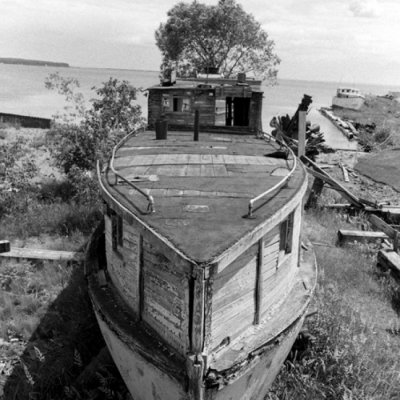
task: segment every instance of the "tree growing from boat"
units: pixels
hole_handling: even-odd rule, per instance
[[[218,4],[209,6],[195,1],[191,3],[178,3],[167,12],[168,18],[167,23],[161,23],[155,33],[156,43],[163,56],[161,68],[162,72],[175,67],[179,76],[192,76],[197,72],[210,72],[217,71],[227,78],[231,77],[240,72],[249,73],[272,83],[276,80],[277,72],[276,68],[280,60],[274,52],[274,43],[269,37],[267,33],[251,14],[246,13],[240,4],[237,4],[235,0],[219,0]]]

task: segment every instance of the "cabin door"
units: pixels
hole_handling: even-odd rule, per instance
[[[249,126],[249,116],[250,102],[250,98],[234,97],[226,97],[226,126]]]

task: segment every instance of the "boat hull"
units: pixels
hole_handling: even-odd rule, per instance
[[[293,345],[304,321],[310,297],[303,304],[295,319],[287,326],[282,328],[274,337],[251,352],[242,362],[226,371],[220,369],[216,375],[219,379],[213,379],[213,370],[209,368],[207,372],[202,372],[199,382],[198,390],[192,390],[191,385],[193,379],[183,358],[177,367],[172,365],[172,352],[171,356],[171,365],[165,363],[160,363],[152,357],[154,345],[148,345],[144,348],[143,343],[139,343],[142,336],[135,324],[128,321],[129,328],[119,325],[115,316],[118,312],[107,297],[103,297],[104,293],[113,292],[109,287],[102,287],[100,282],[95,277],[100,265],[97,259],[93,256],[97,251],[102,240],[97,231],[97,240],[91,240],[85,265],[89,283],[89,292],[98,324],[113,359],[134,400],[260,400],[264,399]],[[315,285],[316,275],[315,256],[310,245],[308,251],[302,251],[301,257],[302,283],[312,292]],[[294,302],[299,300],[294,296]],[[262,331],[258,334],[263,335]]]
[[[332,101],[332,106],[335,107],[349,109],[355,110],[359,110],[362,106],[364,103],[364,98],[360,97],[341,97],[335,96]]]
[[[108,348],[117,367],[132,396],[136,400],[196,400],[181,383],[173,379],[144,358],[134,349],[128,346],[107,323],[99,311],[95,311],[98,323]],[[220,387],[204,387],[200,398],[204,400],[260,400],[264,399],[280,368],[290,351],[303,323],[303,317],[297,320],[290,328],[278,337],[260,354],[256,355],[253,361],[244,374],[228,384]]]
[[[187,393],[181,383],[176,381],[159,369],[152,363],[148,361],[136,351],[127,345],[119,336],[104,320],[98,310],[95,313],[100,329],[113,359],[126,385],[134,400],[189,400]]]

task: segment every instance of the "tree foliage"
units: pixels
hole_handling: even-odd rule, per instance
[[[200,72],[208,68],[216,68],[226,77],[230,77],[240,72],[252,73],[257,76],[272,81],[276,78],[277,71],[276,67],[280,61],[274,51],[274,43],[251,14],[246,13],[241,6],[234,0],[219,0],[218,4],[214,6],[205,5],[194,1],[190,4],[181,2],[169,10],[167,23],[161,23],[155,34],[157,45],[162,53],[163,59],[162,68],[168,68],[175,64],[180,75],[191,75],[196,71]]]
[[[278,141],[285,141],[292,150],[297,154],[298,150],[298,119],[291,117],[287,114],[281,116],[273,117],[269,125],[274,128],[271,133]],[[315,161],[315,157],[320,153],[329,153],[334,151],[325,143],[324,133],[320,131],[319,125],[312,125],[308,120],[306,123],[306,132],[305,155]]]
[[[76,176],[76,169],[83,171],[89,171],[94,168],[97,159],[104,161],[110,154],[112,147],[125,135],[143,126],[143,120],[140,106],[135,103],[138,89],[132,86],[126,81],[121,82],[112,77],[99,88],[95,88],[97,97],[91,101],[91,107],[87,110],[82,95],[75,92],[79,84],[75,79],[61,77],[57,74],[51,74],[46,81],[46,87],[57,91],[65,97],[66,101],[72,104],[67,107],[67,111],[73,110],[72,114],[65,114],[62,118],[58,118],[50,134],[53,138],[52,152],[57,165],[67,174],[72,173]]]

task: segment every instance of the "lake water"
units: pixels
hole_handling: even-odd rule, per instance
[[[46,77],[51,73],[58,72],[63,76],[76,78],[80,83],[79,91],[83,93],[84,97],[88,101],[95,96],[92,86],[99,87],[111,77],[129,81],[132,85],[145,89],[159,82],[158,77],[158,72],[154,71],[123,70],[87,68],[66,68],[44,67],[0,64],[0,112],[12,113],[49,118],[56,113],[62,111],[65,104],[62,96],[45,88],[44,83]],[[290,80],[280,80],[277,86],[264,86],[263,127],[265,131],[270,131],[269,122],[274,115],[293,114],[305,93],[313,97],[312,109],[309,118],[312,122],[320,123],[320,117],[315,110],[324,106],[329,106],[338,86],[355,86],[365,93],[372,93],[378,95],[386,94],[389,90],[400,91],[400,87],[394,87],[380,85],[348,84],[341,82],[321,82]],[[140,92],[138,96],[138,102],[142,107],[144,116],[147,116],[147,99],[144,92]],[[329,125],[324,125],[324,129],[329,129]]]

